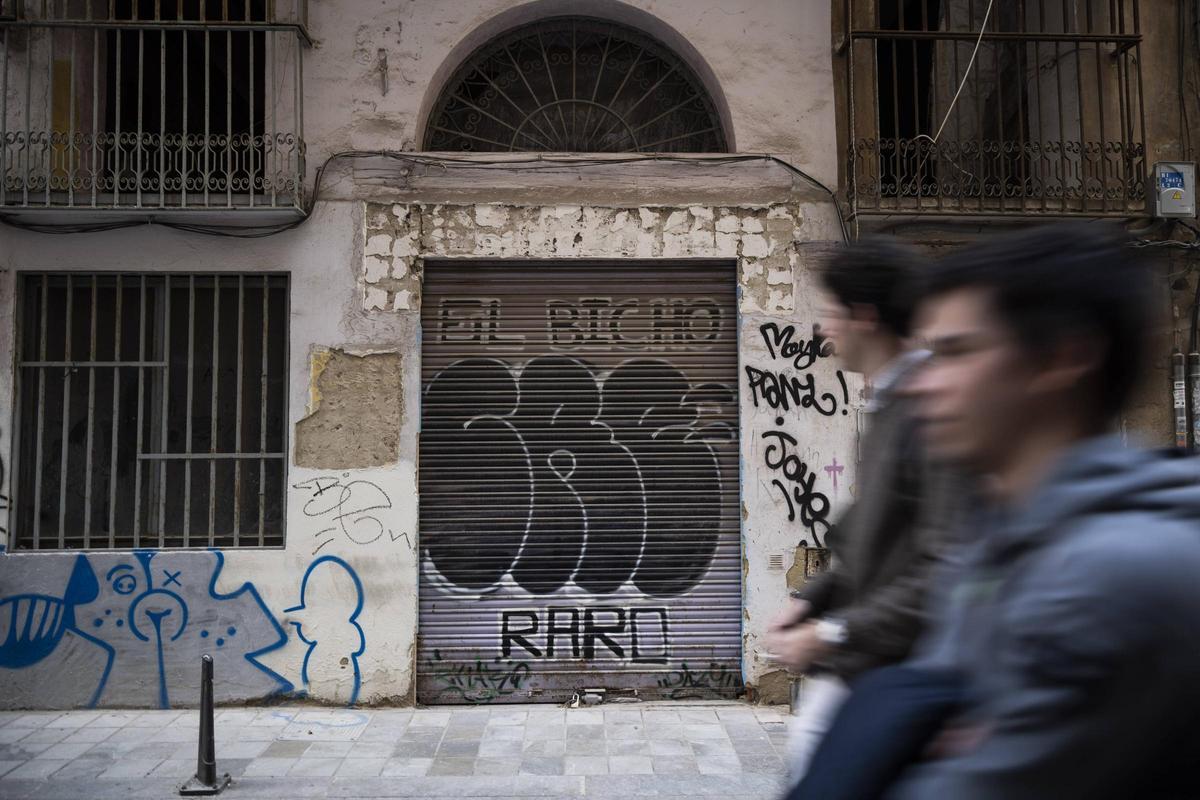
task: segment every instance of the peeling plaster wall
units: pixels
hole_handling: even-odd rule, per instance
[[[542,258],[729,258],[739,262],[740,309],[744,312],[787,312],[794,309],[792,274],[800,258],[792,244],[804,235],[805,209],[799,204],[774,204],[764,207],[654,207],[606,208],[575,205],[535,206],[489,205],[391,205],[368,203],[364,215],[364,256],[360,275],[364,309],[387,311],[419,310],[419,283],[423,260],[432,257]]]
[[[51,248],[37,234],[8,234],[10,262],[24,269],[219,271],[286,270],[291,288],[289,407],[291,412],[286,545],[283,549],[129,553],[73,553],[16,553],[0,558],[0,603],[19,604],[31,594],[43,594],[77,610],[72,625],[46,631],[41,658],[32,646],[1,650],[0,675],[12,689],[0,692],[0,706],[44,707],[82,703],[145,706],[190,704],[199,653],[218,652],[218,698],[232,703],[283,692],[334,704],[411,701],[418,579],[416,463],[420,384],[419,313],[424,262],[432,258],[727,258],[738,263],[745,681],[768,694],[783,684],[776,676],[756,686],[772,670],[760,653],[765,626],[786,595],[786,574],[770,557],[781,554],[786,565],[800,541],[817,541],[852,491],[858,387],[849,379],[844,390],[828,358],[796,358],[808,346],[813,318],[812,285],[801,243],[833,236],[824,204],[797,198],[791,202],[681,206],[502,205],[493,203],[327,203],[306,226],[274,238],[232,243],[154,228],[55,239]],[[190,612],[184,633],[169,627],[160,676],[156,640],[127,634],[136,620],[145,634],[145,595],[162,600],[173,592]],[[137,580],[127,596],[114,584],[126,571]],[[11,291],[0,305],[11,337]],[[2,364],[0,386],[11,386],[11,364]],[[360,447],[359,428],[381,439]],[[129,254],[153,253],[153,265]],[[11,391],[4,395],[5,415],[11,408]]]
[[[0,252],[0,349],[12,353],[14,274],[3,269],[48,270],[288,271],[290,278],[289,440],[293,449],[287,474],[286,545],[281,549],[30,553],[13,551],[0,556],[0,707],[133,706],[188,705],[196,703],[200,654],[210,652],[215,658],[217,700],[241,703],[279,694],[335,704],[411,701],[417,611],[415,468],[417,419],[402,410],[417,408],[416,323],[406,315],[364,313],[356,275],[362,260],[360,207],[345,203],[323,205],[305,227],[273,238],[229,243],[155,228],[48,239],[34,234],[9,233]],[[0,456],[6,465],[11,453],[12,361],[0,361]],[[313,353],[327,366],[315,383],[323,395],[303,434],[296,433],[311,401]],[[30,636],[11,636],[13,619],[32,622]],[[329,451],[300,457],[303,440]],[[149,611],[163,611],[161,644]],[[360,447],[359,434],[381,435],[374,447]],[[8,524],[7,513],[0,510],[0,527]]]
[[[745,365],[762,358],[760,326],[771,320],[803,330],[812,316],[795,241],[833,238],[829,204],[780,168],[765,164],[703,168],[662,163],[621,168],[569,166],[537,174],[488,172],[508,185],[503,206],[485,181],[427,170],[404,187],[332,169],[312,219],[296,230],[264,239],[224,240],[148,226],[106,233],[52,237],[0,228],[0,352],[14,353],[15,270],[226,272],[287,271],[290,275],[289,449],[284,548],[221,551],[10,553],[0,556],[0,707],[188,705],[194,703],[200,653],[216,656],[218,700],[243,703],[279,693],[335,704],[411,701],[417,622],[417,437],[419,428],[421,276],[426,258],[736,258]],[[539,16],[576,13],[624,21],[674,43],[723,100],[732,138],[741,152],[772,152],[830,184],[837,179],[828,7],[778,0],[699,8],[689,0],[470,0],[310,3],[310,29],[318,43],[303,56],[308,185],[328,154],[347,149],[415,150],[430,103],[462,57],[503,29]],[[747,683],[767,671],[755,649],[763,627],[784,596],[784,572],[765,569],[767,554],[793,550],[808,529],[761,471],[758,421],[774,419],[752,405],[742,385]],[[794,412],[787,422],[814,464],[852,448],[852,422]],[[7,547],[9,472],[13,450],[14,364],[3,358],[0,374],[0,546]],[[40,625],[30,640],[8,640],[12,615]],[[147,610],[172,608],[161,643]],[[594,180],[604,183],[613,201],[587,195]],[[816,492],[832,492],[831,476],[817,472]]]
[[[348,353],[342,350],[319,347],[312,352],[309,414],[295,426],[295,462],[297,466],[330,469],[345,469],[394,464],[399,458],[399,433],[403,410],[402,406],[403,362],[399,353]]]

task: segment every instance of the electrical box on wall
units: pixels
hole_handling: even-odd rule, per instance
[[[1197,217],[1196,204],[1196,166],[1194,162],[1156,162],[1153,168],[1150,191],[1147,193],[1151,204],[1150,213],[1157,218],[1193,218]]]

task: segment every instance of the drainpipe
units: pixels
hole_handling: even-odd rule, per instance
[[[1173,384],[1172,389],[1175,426],[1175,447],[1182,449],[1187,449],[1189,444],[1189,434],[1190,422],[1188,413],[1187,402],[1186,363],[1183,354],[1177,350],[1172,353],[1172,364]]]
[[[1187,345],[1189,351],[1186,359],[1177,349],[1173,351],[1173,383],[1177,446],[1190,449],[1192,453],[1200,451],[1200,271],[1195,276],[1196,285],[1192,303],[1189,335]],[[1181,412],[1185,431],[1180,435]],[[1200,12],[1200,0],[1196,1]]]
[[[1191,449],[1193,453],[1200,452],[1200,352],[1192,351],[1188,356],[1188,376],[1190,384],[1190,394],[1191,440]]]

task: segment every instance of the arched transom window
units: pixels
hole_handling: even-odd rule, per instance
[[[712,100],[691,68],[659,42],[629,27],[592,18],[564,17],[545,20],[510,31],[478,49],[445,86],[430,115],[424,146],[426,150],[445,151],[659,152],[724,152],[728,149],[724,130]]]

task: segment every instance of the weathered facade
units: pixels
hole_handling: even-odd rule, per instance
[[[588,688],[642,696],[783,698],[787,678],[764,658],[765,626],[854,489],[861,387],[815,340],[811,244],[841,240],[838,193],[850,230],[922,220],[912,238],[935,246],[984,234],[996,220],[973,217],[968,231],[950,208],[939,216],[849,214],[842,4],[751,1],[699,9],[691,2],[626,3],[615,0],[317,3],[274,20],[249,1],[242,18],[199,24],[182,33],[142,10],[96,27],[85,2],[49,4],[75,23],[38,40],[47,11],[26,2],[4,29],[5,189],[0,209],[18,227],[0,227],[0,707],[173,706],[197,702],[198,660],[207,651],[216,661],[218,700],[244,702],[287,694],[333,704],[561,700]],[[1147,92],[1144,161],[1185,158],[1175,104]],[[185,72],[202,51],[226,60],[227,71],[196,61],[192,107],[144,54],[178,57]],[[1170,436],[1167,383],[1148,388],[1146,409],[1130,425],[1156,441]],[[117,93],[117,64],[150,76],[126,114]],[[536,58],[526,49],[538,24],[557,42]],[[176,118],[167,106],[193,108],[197,91],[220,101]],[[616,102],[632,81],[644,110]],[[1141,45],[1162,70],[1176,69],[1151,43]],[[541,108],[516,94],[551,90]],[[122,60],[141,36],[142,62]],[[1176,47],[1174,31],[1144,32]]]

